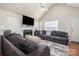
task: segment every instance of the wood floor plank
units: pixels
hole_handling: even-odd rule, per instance
[[[69,45],[69,52],[68,52],[70,56],[79,56],[79,44],[75,42],[76,43],[70,42],[69,43],[68,47]]]

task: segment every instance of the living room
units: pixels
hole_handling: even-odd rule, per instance
[[[0,43],[1,41],[0,45],[1,49],[0,49],[2,53],[1,55],[7,56],[11,56],[14,55],[12,56],[18,55],[20,56],[25,55],[23,56],[28,55],[33,56],[37,55],[36,56],[40,55],[45,56],[70,56],[74,55],[78,56],[79,55],[78,50],[79,43],[78,36],[79,38],[78,34],[79,30],[78,31],[79,19],[78,21],[79,17],[79,3],[71,3],[73,4],[65,3],[18,3],[20,4],[16,3],[0,3],[0,32],[1,38]],[[12,46],[17,44],[13,43],[13,45],[9,46],[11,48],[5,48],[7,43],[8,45],[12,44],[9,42],[8,44],[5,38],[7,34],[11,37],[8,38],[12,39],[10,38],[15,38],[15,36],[11,36],[12,34],[18,36],[20,39],[21,35],[23,38],[21,39],[25,40],[25,38],[30,39],[28,40],[33,41],[33,42],[29,44],[36,43],[32,45],[30,45],[29,49],[33,49],[30,47],[35,47],[35,45],[35,44],[39,45],[41,45],[42,47],[39,53],[33,52],[35,53],[24,54],[27,53],[27,47],[25,52],[25,48],[23,51],[21,49],[20,53],[16,53],[18,52],[14,50],[16,49],[16,46],[15,49],[13,48],[14,46]],[[26,21],[27,18],[32,21]],[[9,32],[9,35],[8,33],[6,34],[5,32]],[[19,46],[17,50],[21,48]],[[23,46],[27,44],[25,44],[21,47],[25,47]],[[13,51],[14,51],[16,52],[14,54]],[[2,42],[6,42],[4,44]],[[13,39],[14,43],[16,40],[14,41]],[[4,49],[3,46],[3,44],[4,45]],[[46,46],[43,46],[44,44]],[[10,33],[11,31],[11,35]],[[12,48],[13,50],[11,50]],[[6,51],[7,49],[7,53]],[[42,49],[42,53],[41,51]]]

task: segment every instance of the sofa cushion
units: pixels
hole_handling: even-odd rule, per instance
[[[36,48],[37,50],[37,45],[33,42],[27,39],[26,39],[20,35],[16,34],[12,34],[8,36],[8,40],[18,48],[26,54],[27,54],[35,50]]]
[[[57,43],[68,45],[68,38],[65,38],[56,36],[52,36],[50,37],[52,42],[56,42]]]
[[[35,30],[34,33],[35,36],[39,36],[40,34],[40,30]]]
[[[68,35],[68,34],[64,32],[60,31],[51,31],[51,36],[57,36],[62,37],[69,38],[67,37]]]
[[[40,31],[42,32],[42,35],[46,35],[46,31],[44,30]]]

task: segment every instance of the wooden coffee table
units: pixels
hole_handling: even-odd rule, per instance
[[[70,56],[79,56],[79,44],[77,44],[74,42],[69,42],[69,46],[68,44],[69,48],[69,51],[68,52]]]

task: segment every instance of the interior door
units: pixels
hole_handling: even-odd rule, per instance
[[[72,19],[72,40],[75,41],[79,42],[79,18],[75,18],[77,19]]]

